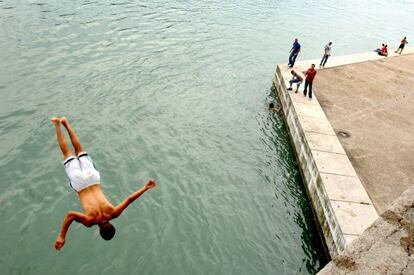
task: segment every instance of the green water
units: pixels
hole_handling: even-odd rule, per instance
[[[2,274],[312,274],[325,264],[326,260],[281,114],[267,112],[266,105],[274,99],[270,88],[276,63],[286,62],[293,37],[299,37],[303,47],[300,59],[319,57],[325,42],[333,40],[333,55],[368,51],[387,41],[394,47],[402,36],[412,37],[414,2],[352,1],[250,1],[23,1],[0,0],[0,243],[1,247],[0,268]],[[76,194],[69,187],[62,165],[53,127],[48,121],[48,117],[66,115],[100,171],[103,191],[114,204],[143,185],[151,177],[157,179],[158,187],[145,194],[114,222],[118,235],[110,242],[102,241],[96,228],[89,229],[74,223],[68,232],[66,246],[58,253],[52,247],[64,216],[68,210],[81,210]]]

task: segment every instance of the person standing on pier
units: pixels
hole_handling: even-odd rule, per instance
[[[394,52],[397,53],[401,54],[405,46],[405,44],[408,44],[407,38],[405,36],[401,41],[399,48]],[[399,51],[401,52],[398,52]]]
[[[325,51],[319,66],[321,67],[325,67],[325,65],[328,59],[331,54],[331,50],[332,42],[330,42],[326,45],[325,46],[324,51]]]
[[[307,93],[307,89],[309,85],[309,98],[311,101],[312,97],[312,87],[313,81],[317,72],[316,72],[315,68],[315,64],[313,64],[312,63],[311,68],[308,69],[306,73],[304,90],[303,93],[306,98]]]
[[[288,65],[289,67],[293,67],[296,59],[301,49],[301,45],[299,43],[297,38],[295,38],[294,42],[290,51],[289,61]]]

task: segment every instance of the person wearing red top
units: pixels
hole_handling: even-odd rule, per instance
[[[382,56],[388,56],[387,44],[386,46],[385,44],[378,54]]]
[[[315,69],[315,64],[313,64],[312,63],[311,68],[308,69],[306,73],[305,84],[303,93],[306,98],[307,93],[307,89],[309,85],[309,99],[312,99],[312,84],[316,74],[317,73]]]

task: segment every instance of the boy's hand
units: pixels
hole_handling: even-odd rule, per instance
[[[65,239],[60,236],[59,235],[55,242],[55,248],[56,250],[60,250],[64,245],[65,243]]]
[[[148,181],[145,185],[145,186],[147,189],[151,189],[155,187],[156,185],[156,181],[152,179]]]

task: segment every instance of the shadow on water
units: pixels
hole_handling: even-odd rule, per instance
[[[278,149],[274,151],[275,154],[292,168],[292,171],[283,178],[283,183],[275,182],[275,193],[279,193],[278,189],[283,188],[282,183],[288,189],[290,194],[298,208],[292,214],[295,222],[301,230],[302,247],[307,257],[303,260],[307,272],[311,274],[315,274],[330,261],[330,256],[325,243],[322,232],[315,214],[311,206],[311,202],[302,178],[301,173],[293,146],[291,142],[281,104],[274,87],[269,89],[269,93],[265,101],[267,108],[271,102],[274,103],[276,111],[269,111],[267,116],[263,118],[272,126],[270,128],[262,127],[262,132],[269,132],[266,135],[271,145]],[[300,273],[304,271],[300,269],[296,272]]]

